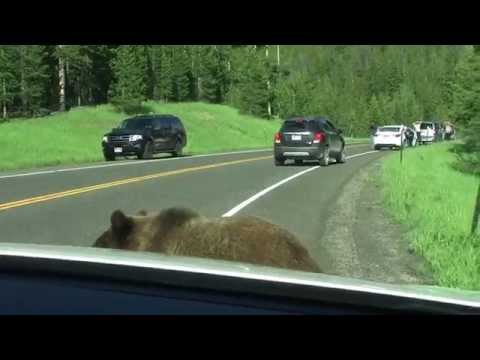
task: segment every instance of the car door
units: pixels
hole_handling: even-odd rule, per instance
[[[182,146],[185,146],[186,144],[186,134],[182,124],[178,118],[174,118],[174,129],[176,136],[177,139],[181,142]]]
[[[324,129],[330,139],[330,144],[331,150],[335,152],[339,152],[341,147],[341,143],[340,138],[338,132],[333,125],[327,119],[324,123]]]
[[[183,146],[187,146],[187,141],[188,143],[187,136],[187,132],[183,124],[180,119],[178,119],[178,123],[180,131],[181,135],[182,133]]]
[[[166,150],[171,148],[170,141],[171,143],[171,137],[168,130],[170,125],[169,119],[165,118],[155,118],[153,122],[153,129],[154,145],[156,150]]]
[[[166,139],[166,145],[168,149],[174,149],[176,145],[178,138],[178,128],[176,125],[176,119],[172,117],[173,118],[166,118],[164,124],[164,131]]]

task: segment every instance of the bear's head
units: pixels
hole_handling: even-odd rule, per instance
[[[183,225],[191,219],[199,216],[198,214],[188,209],[180,208],[172,208],[150,215],[144,210],[140,211],[134,216],[128,216],[119,210],[115,210],[111,216],[111,227],[101,235],[92,246],[96,247],[129,250],[147,250],[153,246],[161,246],[161,241],[171,231]]]

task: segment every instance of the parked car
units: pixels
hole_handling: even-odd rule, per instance
[[[282,166],[287,159],[294,159],[296,164],[300,164],[305,160],[317,160],[323,166],[328,166],[332,158],[339,163],[343,163],[346,161],[345,148],[345,141],[342,135],[342,130],[338,129],[327,119],[319,117],[296,118],[285,120],[279,132],[275,133],[274,144],[274,157],[276,166]]]
[[[432,143],[435,141],[436,135],[435,128],[435,124],[432,122],[421,122],[420,125],[420,142],[421,144]]]
[[[390,125],[386,126],[378,127],[377,131],[373,137],[373,146],[376,151],[382,148],[390,148],[390,149],[403,147],[407,143],[406,138],[406,130],[407,128],[403,125]]]
[[[107,161],[113,161],[118,156],[136,155],[140,159],[150,158],[157,153],[170,153],[174,156],[181,156],[187,141],[187,137],[185,129],[181,121],[178,117],[171,115],[144,115],[130,118],[123,121],[118,128],[112,129],[111,132],[103,136],[102,144],[104,156]]]

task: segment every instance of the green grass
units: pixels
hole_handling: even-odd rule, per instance
[[[121,120],[129,116],[115,112],[111,105],[99,105],[101,106],[75,108],[65,113],[59,113],[48,117],[33,119],[17,120],[0,124],[0,171],[5,170],[21,169],[55,165],[94,162],[103,160],[100,142],[102,135],[118,125]],[[183,151],[187,154],[195,154],[271,147],[274,133],[280,126],[280,120],[266,120],[239,114],[238,110],[228,106],[202,103],[175,103],[166,104],[150,101],[144,104],[154,113],[168,113],[178,115],[184,123],[188,136],[188,145]],[[350,143],[366,141],[364,139],[347,139]]]
[[[480,290],[480,236],[470,236],[471,225],[479,179],[459,172],[450,167],[456,157],[448,150],[453,146],[449,143],[442,143],[404,151],[404,162],[400,165],[398,152],[384,159],[382,179],[385,203],[394,217],[408,228],[407,238],[411,243],[416,253],[424,257],[430,265],[435,281],[439,286],[473,290]]]
[[[12,121],[8,123],[0,124],[0,149],[0,170],[19,169],[53,165],[94,162],[103,160],[100,141],[103,134],[109,131],[129,115],[115,112],[111,105],[101,105],[94,107],[86,107],[74,108],[68,112],[42,118]],[[188,133],[188,143],[183,152],[191,154],[266,147],[271,145],[274,133],[279,127],[279,121],[268,121],[249,116],[240,115],[236,109],[227,106],[198,103],[167,104],[148,102],[146,104],[152,112],[174,114],[180,117],[183,121]]]

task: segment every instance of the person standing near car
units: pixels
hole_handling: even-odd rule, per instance
[[[408,128],[407,127],[405,131],[406,133],[406,139],[409,147],[411,147],[413,146],[413,142],[414,134],[412,130]]]
[[[421,144],[421,135],[420,122],[416,122],[412,124],[417,136],[416,135],[417,141],[417,145],[420,144]]]

